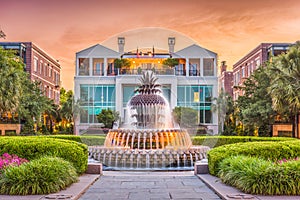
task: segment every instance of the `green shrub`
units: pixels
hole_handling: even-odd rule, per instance
[[[29,160],[32,160],[46,155],[51,156],[63,158],[65,160],[71,162],[76,169],[79,174],[85,172],[87,168],[88,152],[87,145],[68,140],[57,139],[40,136],[33,136],[15,137],[11,136],[9,137],[0,137],[0,156],[4,153],[15,154],[20,157],[25,158]]]
[[[106,136],[85,136],[67,135],[53,135],[49,136],[46,137],[48,137],[61,139],[70,140],[78,142],[85,144],[89,146],[99,146],[103,145],[105,140]]]
[[[59,191],[67,187],[78,180],[76,170],[71,163],[60,158],[52,157],[43,157],[38,159],[37,159],[21,165],[17,167],[10,167],[6,168],[1,176],[0,183],[0,190],[1,194],[18,195],[41,194],[45,194],[54,193]]]
[[[223,160],[220,164],[220,170],[218,174],[223,182],[230,185],[236,187],[246,193],[254,194],[267,195],[300,195],[300,161],[291,161],[280,164],[277,164],[273,162],[264,160],[259,158],[243,156],[237,156],[235,157],[230,157]]]
[[[279,141],[296,140],[295,138],[283,137],[265,137],[247,136],[195,136],[191,138],[194,145],[202,145],[211,147],[211,148],[220,146],[228,144],[231,144],[243,142],[249,142],[268,141],[273,141],[277,142]]]
[[[274,161],[286,158],[286,159],[298,157],[300,156],[300,140],[292,140],[294,141],[274,142],[251,142],[232,144],[226,145],[211,149],[208,153],[208,158],[209,168],[210,174],[214,175],[218,175],[219,164],[222,160],[231,156],[241,155],[258,157],[263,159],[270,160]]]

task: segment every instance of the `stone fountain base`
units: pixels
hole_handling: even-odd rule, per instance
[[[131,149],[122,147],[118,148],[117,147],[111,148],[106,147],[102,146],[90,146],[89,149],[89,157],[99,162],[113,170],[139,170],[137,169],[146,170],[192,170],[194,166],[195,162],[202,160],[207,158],[207,153],[210,148],[206,146],[192,146],[188,149],[180,148],[151,149]]]

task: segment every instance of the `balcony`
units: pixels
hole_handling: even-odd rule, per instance
[[[108,70],[108,76],[116,76],[137,75],[141,75],[143,71],[149,70],[153,71],[156,75],[175,75],[175,70],[174,68],[156,69],[142,69],[140,68],[130,69],[122,68],[124,69],[120,69]]]

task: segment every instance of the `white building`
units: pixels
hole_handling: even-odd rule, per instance
[[[126,32],[114,36],[101,44],[97,44],[93,46],[76,53],[76,73],[74,78],[75,88],[75,100],[81,99],[82,104],[82,108],[86,112],[82,112],[75,122],[75,126],[76,134],[80,134],[90,127],[98,124],[96,116],[102,109],[107,108],[113,109],[120,112],[122,124],[126,121],[126,105],[130,97],[134,95],[134,91],[138,84],[141,71],[146,70],[153,70],[158,78],[158,82],[163,86],[163,95],[169,100],[171,109],[175,108],[176,106],[191,107],[197,110],[199,114],[199,124],[205,125],[215,134],[217,134],[217,114],[211,112],[211,103],[213,98],[217,97],[218,93],[217,62],[217,54],[200,46],[194,41],[180,33],[169,30],[157,28],[144,28]],[[118,58],[125,58],[131,61],[131,66],[126,68],[118,69],[114,68],[114,60]],[[179,64],[173,68],[162,65],[163,60],[171,57],[179,60]]]

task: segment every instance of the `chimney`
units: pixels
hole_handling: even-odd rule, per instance
[[[227,70],[227,68],[226,61],[222,61],[221,64],[221,74]]]
[[[119,53],[124,54],[124,52],[125,38],[123,37],[118,37],[118,41]]]
[[[169,53],[174,53],[175,39],[175,37],[169,37],[168,40],[169,49]]]

